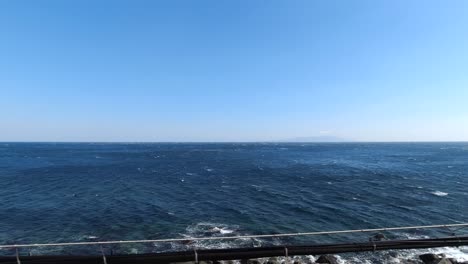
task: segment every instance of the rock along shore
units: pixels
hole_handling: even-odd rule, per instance
[[[343,264],[347,262],[342,260],[338,256],[334,255],[322,255],[315,258],[298,257],[291,257],[288,262],[284,257],[277,257],[257,259],[239,260],[217,261],[200,261],[199,264]],[[409,259],[399,258],[395,253],[394,262],[392,263],[409,264],[468,264],[468,261],[464,261],[460,262],[453,258],[449,258],[444,255],[446,254],[437,254],[430,253],[426,254],[419,255],[417,259]],[[383,260],[378,263],[387,263],[387,261]],[[183,262],[189,264],[194,264],[194,262]]]

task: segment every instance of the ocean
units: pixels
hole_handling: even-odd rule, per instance
[[[458,223],[468,222],[468,143],[149,143],[0,143],[0,244],[178,238],[302,232]],[[204,248],[367,241],[371,233],[275,239],[241,239],[230,241],[206,241],[187,244],[178,243],[107,246],[106,250],[121,253],[138,253],[177,250],[196,247]],[[94,247],[26,248],[22,254],[96,254],[99,249]],[[342,263],[387,263],[390,257],[382,253],[361,253],[341,255]],[[414,230],[385,233],[388,238],[414,238],[449,235],[455,230]],[[468,250],[464,247],[449,249],[400,251],[400,259],[424,252],[444,252],[459,259],[468,260]],[[4,249],[0,254],[9,255],[13,251]]]

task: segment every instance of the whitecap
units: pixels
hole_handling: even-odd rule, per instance
[[[201,222],[194,225],[188,226],[186,229],[188,235],[193,237],[206,236],[219,236],[221,235],[235,233],[238,228],[238,226],[234,225],[228,225],[219,223]]]
[[[426,235],[417,235],[409,233],[407,234],[403,234],[404,237],[408,239],[429,239],[430,237]]]
[[[222,234],[230,234],[234,232],[234,230],[231,230],[226,228],[222,228],[218,231]]]
[[[443,196],[447,196],[448,194],[449,193],[438,191],[433,191],[435,192],[431,192],[431,194],[442,197]]]
[[[236,231],[239,227],[234,225],[228,225],[219,223],[201,222],[196,224],[191,225],[186,228],[186,233],[181,235],[189,240],[194,237],[220,237],[228,235],[233,233],[239,235]],[[250,246],[253,242],[251,239],[246,241],[239,239],[229,241],[208,241],[193,241],[189,244],[181,244],[182,247],[185,248],[189,246],[194,246],[198,248],[221,248],[244,247]]]
[[[215,226],[216,227],[214,227],[210,230],[214,232],[219,232],[221,229]]]

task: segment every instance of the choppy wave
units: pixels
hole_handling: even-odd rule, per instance
[[[381,263],[407,263],[407,261],[419,263],[419,255],[430,253],[437,254],[443,254],[448,258],[452,258],[460,262],[468,261],[468,247],[440,247],[442,248],[422,249],[399,250],[355,253],[347,253],[335,255],[339,264],[358,264]],[[240,227],[236,225],[229,225],[217,223],[201,222],[187,227],[187,233],[182,235],[188,239],[201,236],[216,237],[222,237],[225,233],[223,234],[222,230],[229,230],[230,236],[247,235],[238,231]],[[220,248],[231,248],[236,247],[251,246],[249,239],[239,239],[237,240],[218,241],[194,243],[184,248],[207,248],[211,249]],[[307,255],[305,256],[291,256],[292,262],[299,260],[308,263],[312,263],[316,260],[318,256]],[[414,239],[429,238],[429,236],[400,233],[399,238]],[[259,239],[255,239],[255,246],[259,246],[272,245],[270,241]],[[262,258],[257,260],[261,263],[268,263],[273,258]],[[284,263],[285,257],[275,257],[274,259],[279,263]],[[280,245],[285,241],[278,240],[273,244]],[[240,261],[235,261],[235,263],[240,263]]]
[[[0,244],[62,242],[100,240],[158,239],[180,237],[215,237],[260,234],[337,230],[465,222],[467,218],[468,155],[466,143],[376,144],[359,143],[347,144],[231,144],[12,144],[0,144],[0,195],[1,205]],[[152,252],[201,247],[212,248],[273,245],[311,242],[299,238],[295,240],[242,239],[149,245],[117,246],[114,252]],[[323,236],[312,242],[329,243],[359,240],[367,241],[364,236]],[[393,254],[382,255],[362,254],[358,257],[373,262],[375,255],[390,262]],[[350,263],[359,255],[342,255],[342,259]],[[446,234],[436,231],[427,231],[424,235],[437,236]],[[416,254],[421,251],[406,251],[402,256]],[[464,258],[464,248],[461,252],[450,252]],[[64,248],[57,251],[68,254],[70,250]],[[96,253],[92,248],[82,253]]]
[[[408,263],[405,261],[410,261],[419,263],[419,255],[430,253],[437,254],[443,254],[448,258],[452,258],[460,262],[468,261],[468,247],[441,247],[443,248],[423,249],[417,249],[390,251],[385,251],[339,254],[335,256],[340,264],[358,264],[381,263]],[[172,243],[170,250],[204,249],[234,248],[238,247],[253,246],[257,247],[271,245],[280,245],[285,243],[281,240],[271,241],[260,239],[236,239],[234,240],[193,241],[183,245],[175,243]],[[240,231],[242,228],[237,225],[230,225],[218,223],[202,222],[186,227],[186,232],[180,235],[188,240],[195,237],[222,237],[227,235],[232,236],[249,235]],[[296,260],[308,263],[312,263],[316,260],[318,256],[307,255],[305,256],[291,256],[292,263]],[[414,239],[429,238],[425,235],[417,235],[405,233],[398,234],[399,238]],[[262,258],[258,259],[259,263],[267,263],[273,259],[280,263],[285,262],[285,257],[276,257],[274,258]],[[240,261],[234,261],[234,263],[240,263]]]
[[[187,239],[186,242],[182,243],[178,242],[170,243],[170,250],[185,250],[194,248],[201,249],[219,249],[224,248],[247,247],[255,246],[256,247],[264,245],[264,242],[260,239],[243,239],[245,238],[222,240],[190,240],[194,238],[205,237],[216,237],[237,236],[246,235],[240,229],[238,225],[231,225],[219,223],[201,222],[187,227],[185,232],[178,235]]]

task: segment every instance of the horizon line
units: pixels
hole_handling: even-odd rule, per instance
[[[292,144],[322,143],[468,143],[468,140],[457,140],[449,141],[451,140],[443,141],[444,140],[436,141],[413,141],[409,140],[403,141],[353,141],[344,140],[346,141],[0,141],[0,144],[11,143],[51,143],[55,144],[60,143],[68,144],[66,143],[74,144],[83,143],[114,144],[175,144],[182,144],[180,143],[192,144],[196,143],[201,144],[210,144],[233,143],[243,144],[248,143],[257,143]]]

